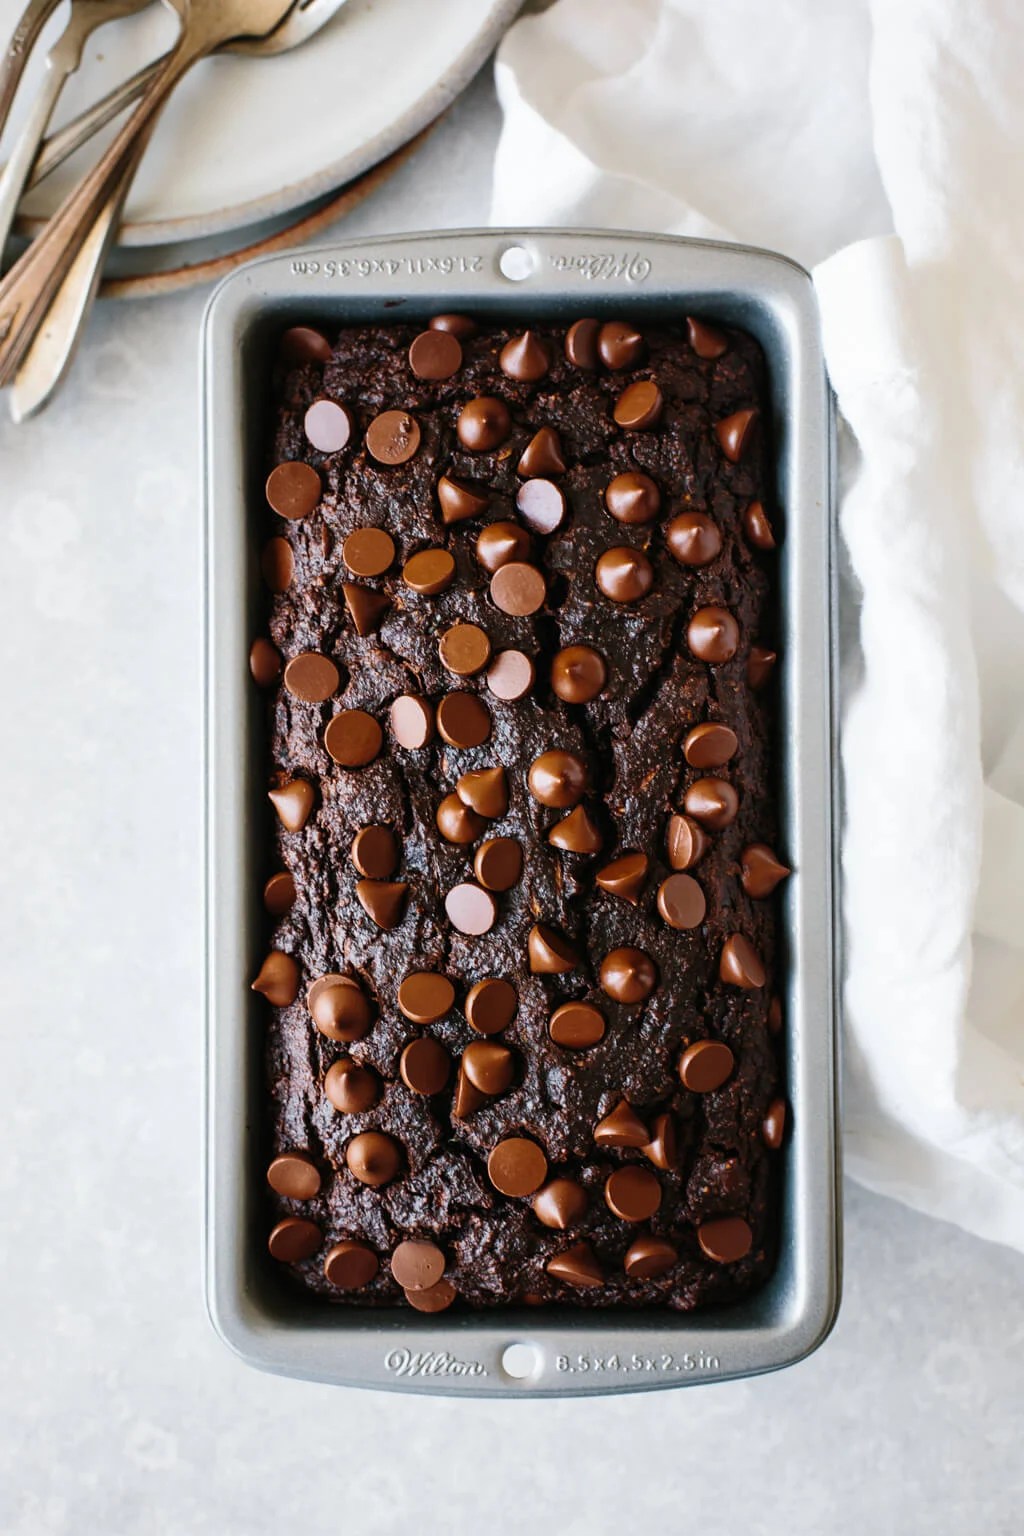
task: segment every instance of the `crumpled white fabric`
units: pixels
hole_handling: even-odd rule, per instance
[[[730,238],[783,250],[815,270],[829,364],[841,411],[841,525],[847,559],[842,608],[843,691],[846,1167],[863,1183],[986,1236],[1024,1249],[1024,397],[1024,90],[1024,29],[1017,0],[714,0],[563,0],[512,27],[497,56],[497,85],[506,118],[496,160],[492,221],[646,229]]]

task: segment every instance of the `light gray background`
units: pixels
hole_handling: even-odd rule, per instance
[[[1024,1489],[1024,1259],[849,1188],[845,1303],[834,1337],[809,1363],[761,1381],[586,1402],[480,1403],[352,1392],[259,1376],[235,1362],[204,1319],[200,1279],[199,599],[197,334],[205,293],[167,300],[99,308],[71,385],[42,419],[22,429],[0,424],[0,525],[4,723],[0,912],[5,943],[0,1075],[5,1125],[0,1163],[0,1531],[3,1536],[259,1536],[266,1531],[516,1533],[536,1525],[569,1536],[619,1529],[777,1536],[858,1533],[1000,1536],[1021,1530]],[[415,160],[343,227],[345,235],[485,222],[498,115],[487,70]]]

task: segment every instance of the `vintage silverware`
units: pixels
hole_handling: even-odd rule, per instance
[[[116,233],[123,204],[141,157],[141,150],[133,166],[127,167],[120,186],[112,193],[56,295],[14,379],[8,405],[13,421],[25,421],[42,409],[61,382],[73,360],[101,276],[105,256]],[[263,38],[234,40],[223,51],[241,52],[250,57],[273,56],[297,47],[317,33],[348,0],[299,0],[276,29]],[[132,97],[122,97],[116,111],[141,93],[160,65],[155,65],[135,76]]]
[[[48,223],[44,231],[0,283],[0,384],[8,384],[29,346],[41,319],[88,236],[95,220],[136,155],[140,134],[148,130],[177,84],[196,62],[238,36],[263,36],[275,28],[291,8],[292,0],[169,0],[183,20],[177,47],[168,55],[138,107],[100,159]]]
[[[2,136],[26,65],[45,25],[60,4],[60,0],[29,0],[6,46],[0,65],[0,136]]]
[[[71,0],[71,8],[66,27],[47,55],[43,80],[29,114],[18,136],[14,149],[0,175],[0,270],[2,270],[4,249],[14,223],[16,212],[46,130],[67,79],[79,68],[85,44],[94,31],[108,22],[120,19],[149,7],[153,0]]]

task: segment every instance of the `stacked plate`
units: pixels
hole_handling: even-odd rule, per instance
[[[109,259],[107,291],[123,294],[160,291],[210,280],[251,255],[300,242],[331,222],[388,174],[477,71],[520,6],[522,0],[350,0],[321,32],[301,48],[270,59],[221,56],[200,64],[186,78],[165,110],[129,198],[117,248]],[[138,17],[108,25],[93,35],[80,68],[63,94],[55,128],[66,122],[172,44],[178,22],[170,11],[155,5]],[[18,231],[30,236],[49,217],[115,129],[111,128],[27,195]],[[33,96],[43,68],[43,48],[36,50],[11,125],[15,131]],[[0,35],[11,35],[24,0],[0,0]]]

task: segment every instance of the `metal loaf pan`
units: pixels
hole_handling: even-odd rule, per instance
[[[225,281],[210,301],[203,330],[205,509],[205,764],[207,1053],[206,1284],[210,1316],[223,1339],[249,1363],[271,1371],[330,1382],[436,1393],[537,1396],[622,1392],[741,1377],[793,1363],[822,1343],[835,1319],[839,1293],[836,947],[832,421],[815,298],[807,273],[779,255],[725,244],[608,232],[480,230],[382,238],[256,262]],[[263,1236],[263,1002],[247,989],[267,933],[259,900],[266,772],[259,703],[248,679],[248,649],[265,601],[259,577],[272,347],[285,326],[418,319],[463,308],[506,317],[632,316],[649,322],[696,313],[741,325],[758,338],[767,356],[773,401],[779,501],[787,524],[780,557],[782,627],[780,785],[784,846],[796,873],[784,888],[782,952],[786,968],[786,1067],[793,1128],[784,1153],[781,1250],[774,1276],[757,1294],[728,1308],[689,1315],[666,1310],[500,1309],[439,1315],[325,1304],[292,1288],[266,1254]]]

